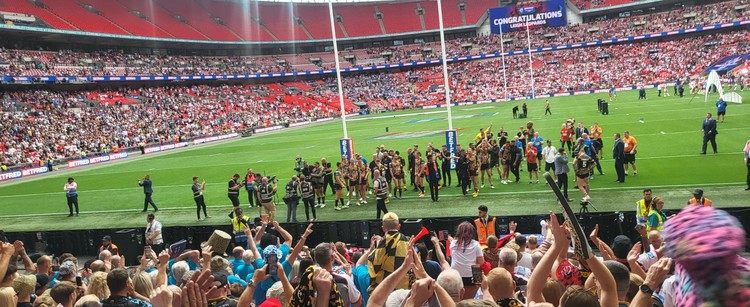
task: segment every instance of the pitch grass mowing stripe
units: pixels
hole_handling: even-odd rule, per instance
[[[18,230],[74,229],[89,228],[140,227],[145,217],[141,214],[143,195],[134,180],[149,172],[155,183],[155,199],[160,208],[159,219],[169,226],[196,224],[191,210],[194,206],[189,188],[192,175],[197,175],[208,180],[206,200],[214,217],[225,216],[230,208],[224,185],[233,173],[243,174],[247,167],[282,178],[281,187],[292,174],[294,155],[300,154],[308,161],[338,156],[337,142],[341,135],[341,122],[334,121],[245,138],[227,143],[216,143],[188,150],[123,160],[119,163],[54,173],[29,181],[0,186],[0,202],[0,228]],[[660,188],[654,194],[666,197],[669,208],[682,206],[693,187],[702,187],[718,207],[746,206],[749,194],[741,189],[739,181],[744,180],[744,164],[738,151],[750,136],[750,108],[745,105],[729,105],[727,123],[719,124],[719,155],[698,156],[701,138],[700,124],[706,112],[715,112],[715,106],[697,102],[688,104],[689,98],[651,98],[645,102],[637,101],[635,92],[620,94],[617,102],[610,104],[610,116],[598,114],[592,102],[606,94],[551,99],[553,116],[544,116],[543,100],[529,101],[529,119],[511,120],[511,102],[454,108],[455,114],[466,115],[481,113],[473,108],[488,107],[487,112],[498,112],[496,116],[457,118],[453,126],[466,132],[459,140],[464,145],[481,128],[493,123],[493,131],[504,125],[511,133],[531,119],[544,139],[556,140],[562,121],[571,116],[588,126],[597,120],[604,129],[605,145],[603,165],[605,176],[596,176],[592,183],[596,205],[602,211],[630,210],[642,187],[674,185],[681,186]],[[496,190],[482,189],[477,199],[457,197],[459,189],[451,187],[441,190],[441,203],[432,206],[428,200],[416,198],[414,192],[406,192],[404,200],[394,200],[389,207],[404,218],[432,216],[441,217],[474,215],[478,205],[485,204],[497,215],[538,214],[556,207],[543,184],[500,185],[495,177]],[[357,118],[349,124],[349,134],[355,141],[355,149],[369,159],[373,148],[383,143],[402,152],[417,142],[422,149],[429,141],[439,146],[445,140],[442,135],[421,138],[383,141],[367,139],[384,133],[384,127],[391,127],[391,132],[442,131],[448,126],[445,121],[405,125],[406,120],[432,118],[446,110],[414,110],[394,113],[390,115],[377,114]],[[639,140],[639,176],[629,177],[624,185],[615,184],[611,156],[611,133],[629,129]],[[81,188],[81,217],[77,219],[61,219],[58,215],[21,217],[30,214],[68,214],[61,185],[70,174],[76,178]],[[374,206],[355,207],[334,213],[329,195],[328,206],[319,212],[322,220],[353,220],[374,218]],[[224,218],[215,218],[198,224],[225,224]],[[581,193],[571,187],[570,196],[577,199]],[[285,211],[281,205],[278,213],[285,216]],[[372,117],[383,117],[376,120],[363,120]],[[241,201],[246,202],[245,192]]]
[[[22,194],[0,195],[0,199],[6,198],[47,195],[59,195],[59,192],[47,192],[45,193],[30,193]],[[680,158],[700,157],[700,154],[695,154],[693,155],[684,155],[664,156],[640,158],[637,160],[671,159]],[[111,192],[133,190],[141,190],[141,187],[130,187],[129,188],[101,189],[88,190],[87,193],[106,192]],[[732,156],[742,155],[742,150],[737,152],[723,152],[715,155]],[[184,183],[175,185],[164,185],[158,187],[160,188],[176,188],[185,187]],[[212,183],[206,183],[206,186],[222,186],[226,184],[220,182],[216,182]],[[735,182],[738,185],[743,183],[741,182]],[[606,190],[611,188],[598,188]],[[665,185],[664,187],[670,187],[670,185]],[[232,166],[237,164],[228,164]],[[169,168],[172,169],[180,169],[178,168]],[[22,215],[13,215],[16,216],[24,216]],[[284,161],[283,159],[278,161]],[[189,168],[188,166],[183,168]],[[508,192],[512,194],[513,192]]]
[[[619,191],[628,190],[641,190],[646,188],[657,189],[690,188],[694,188],[696,184],[681,184],[677,185],[647,186],[612,187],[608,188],[592,188],[589,190],[594,192],[603,191],[610,191],[615,190]],[[544,191],[524,191],[502,192],[483,192],[488,190],[484,189],[481,193],[482,196],[502,196],[515,195],[532,194],[547,193]],[[100,214],[107,213],[130,212],[138,212],[134,209],[122,209],[118,210],[109,210],[87,211],[81,214]],[[32,214],[10,215],[5,217],[17,217],[21,218],[26,217],[53,216],[60,216],[64,213],[40,213],[38,214]],[[195,206],[184,206],[180,207],[174,207],[163,209],[159,211],[168,211],[195,210]],[[727,182],[725,183],[712,183],[711,186],[741,186],[745,182]],[[464,197],[464,195],[458,194],[446,194],[443,192],[440,197],[443,198],[447,197],[454,198]],[[407,195],[400,198],[406,200],[416,200],[421,197]],[[225,205],[213,205],[206,208],[229,208]],[[277,204],[277,207],[284,207],[284,204]],[[107,192],[111,190],[99,190],[99,192]],[[393,198],[395,203],[400,201]],[[578,191],[574,188],[573,192]]]

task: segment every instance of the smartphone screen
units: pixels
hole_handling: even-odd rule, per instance
[[[79,288],[80,287],[83,285],[82,282],[82,278],[79,276],[77,276],[76,279],[76,284]]]
[[[268,214],[264,214],[262,215],[261,216],[262,222],[264,223],[268,223],[269,218]]]
[[[481,284],[482,282],[482,271],[480,266],[478,265],[472,265],[471,269],[472,275],[472,280],[473,284]]]
[[[144,254],[147,259],[151,259],[152,247],[150,246],[145,246],[144,249]]]
[[[440,241],[444,241],[445,240],[445,236],[443,231],[439,231],[438,234],[438,238]]]
[[[277,261],[278,263],[277,255],[276,253],[272,253],[266,256],[267,271],[267,274],[274,276],[277,274]]]

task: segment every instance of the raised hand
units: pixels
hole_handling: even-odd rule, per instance
[[[598,236],[599,226],[600,225],[596,224],[594,230],[590,233],[589,238],[592,240],[590,241],[597,242],[598,240]]]
[[[641,253],[641,249],[642,243],[638,242],[633,245],[627,256],[627,261],[630,263],[635,263],[640,255]]]

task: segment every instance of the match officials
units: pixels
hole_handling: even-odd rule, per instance
[[[149,175],[145,175],[143,179],[138,181],[139,186],[143,187],[143,191],[145,196],[143,213],[144,212],[146,212],[149,204],[154,208],[154,212],[158,211],[158,208],[153,201],[152,198],[153,189],[152,188],[152,182]]]
[[[70,213],[68,217],[73,217],[73,206],[75,206],[75,213],[76,217],[79,214],[78,201],[77,184],[72,177],[69,177],[67,182],[64,186],[64,191],[66,192],[67,204],[69,208]]]
[[[202,208],[204,214],[204,218],[209,218],[206,211],[206,207],[203,195],[203,191],[205,187],[205,179],[200,184],[198,176],[193,177],[193,182],[192,189],[194,200],[196,204],[197,210],[197,220],[200,221],[200,212]]]

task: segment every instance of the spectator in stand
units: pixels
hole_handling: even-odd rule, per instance
[[[476,236],[476,230],[472,224],[468,222],[463,222],[457,227],[455,240],[452,238],[449,239],[449,245],[452,253],[451,258],[451,268],[456,270],[460,273],[464,286],[464,298],[469,298],[474,297],[478,289],[477,284],[472,279],[472,266],[480,267],[484,262],[484,256],[479,242],[474,239]]]

